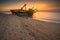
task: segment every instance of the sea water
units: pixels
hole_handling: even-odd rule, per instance
[[[32,19],[43,21],[49,22],[60,23],[60,12],[37,12],[33,14]],[[13,14],[10,12],[0,12],[0,13],[7,14]]]
[[[44,21],[49,22],[60,23],[60,12],[38,12],[34,13],[34,14],[32,18],[36,20]]]
[[[5,12],[0,12],[0,13],[5,14],[13,14],[9,11],[3,11]]]

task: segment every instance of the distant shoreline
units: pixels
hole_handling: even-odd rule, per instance
[[[49,19],[43,18],[39,19],[33,18],[33,19],[42,21],[49,22],[56,23],[60,23],[60,20]]]

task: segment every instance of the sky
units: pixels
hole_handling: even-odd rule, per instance
[[[25,4],[27,4],[27,9],[30,8],[34,7],[34,9],[41,10],[60,10],[60,0],[0,0],[0,11],[9,11],[11,9],[19,9]]]

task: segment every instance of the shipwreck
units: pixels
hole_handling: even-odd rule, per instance
[[[33,17],[31,16],[35,13],[35,9],[34,11],[32,8],[29,8],[27,11],[26,8],[26,4],[23,5],[25,6],[23,6],[19,9],[9,10],[11,11],[13,15],[22,16],[28,16],[31,17],[29,16]],[[23,10],[23,8],[24,8],[24,9]]]

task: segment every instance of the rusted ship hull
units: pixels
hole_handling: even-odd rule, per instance
[[[27,10],[29,11],[25,10],[21,11],[22,10],[19,11],[15,10],[11,10],[11,11],[13,15],[22,16],[31,16],[35,13],[34,12],[33,10]]]
[[[29,8],[30,9],[26,10],[26,3],[21,9],[9,10],[11,11],[13,15],[24,16],[32,16],[33,15],[35,11],[34,10]],[[23,9],[25,6],[25,10]]]

